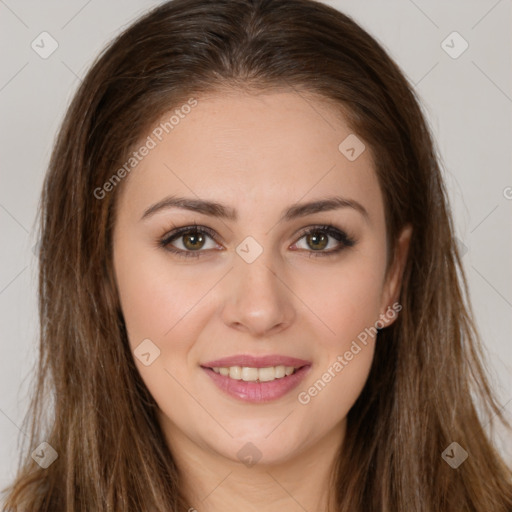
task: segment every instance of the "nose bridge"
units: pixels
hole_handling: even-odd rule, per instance
[[[294,307],[290,292],[283,282],[285,280],[278,274],[282,273],[278,258],[273,250],[264,247],[251,237],[247,237],[236,249],[237,254],[234,263],[234,268],[227,289],[227,295],[223,313],[224,322],[232,327],[243,328],[253,333],[263,334],[279,326],[283,328],[292,322],[294,315]]]
[[[235,269],[235,273],[237,285],[245,293],[252,292],[252,296],[267,295],[274,297],[279,294],[278,285],[277,272],[273,269],[279,267],[275,257],[270,249],[265,249],[253,260],[245,260],[243,256],[236,257]],[[253,251],[252,247],[249,252]]]

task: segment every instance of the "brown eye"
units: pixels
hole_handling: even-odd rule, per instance
[[[202,233],[196,232],[192,232],[189,234],[181,235],[183,240],[183,245],[188,249],[193,250],[197,250],[202,248],[205,242],[205,238]]]
[[[208,228],[204,227],[191,226],[187,226],[173,231],[167,234],[164,238],[159,241],[159,245],[165,249],[179,256],[189,257],[197,257],[203,255],[207,249],[213,249],[218,247],[215,241],[215,233]],[[211,240],[209,248],[207,245],[209,238]]]
[[[316,231],[309,233],[306,237],[307,244],[314,250],[323,250],[327,246],[329,241],[328,239],[328,235],[320,231]]]
[[[304,239],[306,247],[299,247],[299,249],[305,249],[312,256],[329,256],[340,252],[345,249],[354,246],[357,241],[346,234],[346,233],[330,225],[324,226],[314,226],[303,232],[299,241]],[[333,238],[333,243],[330,242]]]

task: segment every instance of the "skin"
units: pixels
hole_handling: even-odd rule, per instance
[[[359,395],[368,376],[374,352],[375,337],[306,405],[299,403],[296,395],[312,386],[351,345],[358,335],[377,321],[398,298],[411,232],[410,225],[401,233],[395,262],[386,276],[386,236],[383,200],[369,147],[354,161],[349,161],[337,148],[352,131],[325,103],[292,91],[249,95],[240,91],[198,98],[198,105],[147,155],[121,186],[114,232],[114,268],[129,339],[133,351],[146,338],[160,349],[160,355],[147,367],[135,356],[137,368],[160,409],[160,421],[171,451],[183,475],[183,489],[191,506],[200,512],[225,510],[270,511],[325,511],[330,470],[345,433],[347,414]],[[271,403],[248,404],[220,392],[199,364],[232,354],[281,354],[309,360],[313,366],[303,382],[294,391]],[[157,244],[174,227],[190,226],[195,223],[215,230],[217,241],[206,236],[200,258],[180,258]],[[145,209],[170,195],[207,199],[225,204],[239,212],[236,222],[177,208],[163,209],[141,221]],[[356,244],[330,256],[310,257],[316,246],[302,233],[305,227],[328,223],[356,238]],[[338,194],[362,204],[368,213],[368,219],[349,206],[279,223],[280,214],[289,205],[321,199]],[[262,255],[249,264],[235,252],[238,245],[249,235],[263,247]],[[262,456],[256,465],[245,466],[236,453],[249,442],[256,446]],[[185,236],[172,241],[173,247],[187,251]],[[331,236],[324,253],[340,245]],[[395,321],[386,317],[385,326]],[[192,248],[202,246],[192,240]]]

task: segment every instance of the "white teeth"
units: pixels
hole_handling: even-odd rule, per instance
[[[242,366],[241,373],[242,380],[251,382],[254,381],[258,380],[259,375],[259,371],[257,368],[243,367]]]
[[[232,367],[216,367],[212,368],[214,372],[235,380],[242,380],[248,382],[253,382],[257,381],[264,382],[268,382],[288,376],[294,373],[295,369],[294,367],[286,367],[280,364],[280,366],[260,368],[234,366]]]
[[[240,380],[242,379],[242,368],[238,366],[234,366],[229,368],[229,376],[231,379]]]
[[[275,369],[275,378],[281,378],[285,376],[286,374],[286,368],[283,366],[276,366]]]
[[[261,382],[265,382],[275,380],[276,376],[276,374],[275,367],[270,367],[266,368],[260,368],[258,371],[258,377]]]

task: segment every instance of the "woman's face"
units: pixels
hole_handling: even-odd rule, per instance
[[[386,277],[386,239],[384,205],[369,150],[326,105],[295,91],[254,96],[238,93],[199,98],[192,108],[181,108],[178,123],[158,126],[141,140],[148,150],[138,151],[138,162],[122,185],[114,233],[114,266],[122,308],[134,359],[144,382],[159,406],[160,421],[172,448],[182,439],[207,454],[243,462],[278,463],[343,434],[346,415],[365,385],[374,352],[374,328],[389,325],[397,315],[396,308],[388,309],[397,299],[410,231],[404,231],[396,264]],[[175,228],[188,228],[173,238]],[[161,122],[170,121],[171,112]]]

